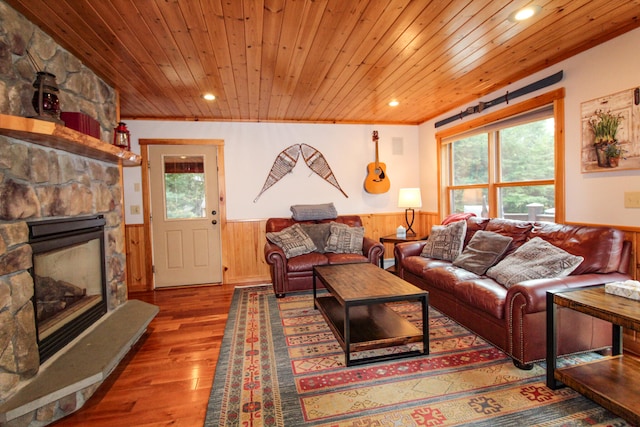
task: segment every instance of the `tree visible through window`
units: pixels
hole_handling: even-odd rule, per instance
[[[501,124],[497,123],[480,132],[468,136],[449,138],[445,144],[449,175],[445,176],[450,204],[449,213],[472,212],[479,216],[531,220],[546,220],[553,221],[555,217],[555,132],[552,112],[548,112],[545,117],[511,119]]]
[[[164,159],[164,167],[166,218],[171,219],[203,218],[206,216],[205,209],[205,189],[204,160],[202,156],[187,157],[185,156],[166,156]]]

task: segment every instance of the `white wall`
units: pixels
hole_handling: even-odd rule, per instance
[[[624,208],[623,199],[625,191],[640,191],[640,170],[635,170],[588,173],[581,173],[581,130],[580,107],[582,102],[640,86],[640,56],[637,51],[640,44],[640,29],[636,29],[513,84],[492,94],[483,97],[478,101],[487,101],[559,71],[564,69],[564,79],[557,84],[512,101],[516,103],[560,87],[566,88],[565,109],[565,121],[566,221],[640,227],[640,209]],[[459,121],[435,129],[436,122],[464,110],[466,106],[419,125],[421,182],[423,198],[423,211],[437,211],[436,166],[436,132],[463,122]],[[481,113],[468,116],[463,120],[470,120],[502,108],[498,106]],[[640,140],[640,134],[632,137],[635,141]]]
[[[231,220],[258,219],[281,216],[291,217],[289,207],[294,204],[308,204],[333,202],[340,214],[358,214],[401,211],[397,206],[398,189],[402,187],[415,187],[419,185],[418,126],[296,124],[272,123],[126,121],[132,137],[132,152],[140,153],[138,139],[169,138],[203,139],[224,139],[227,219]],[[312,172],[301,157],[292,172],[270,188],[254,203],[278,154],[287,147],[302,143],[311,145],[320,151],[327,160],[339,184],[349,197],[347,198],[337,189]],[[379,160],[385,163],[391,186],[389,193],[374,195],[364,191],[363,184],[367,174],[367,164],[375,160],[375,146],[371,136],[373,130],[379,130]],[[142,191],[134,191],[137,184],[141,184],[141,167],[129,167],[124,170],[126,224],[138,224],[143,222],[142,215],[131,215],[131,205],[142,206]]]

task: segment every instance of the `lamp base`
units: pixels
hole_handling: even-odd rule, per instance
[[[411,237],[415,237],[416,236],[416,232],[412,229],[412,226],[414,222],[415,216],[415,212],[413,208],[409,208],[405,209],[405,219],[407,224],[407,228],[406,235]],[[409,217],[408,213],[411,212],[411,219],[409,222]]]

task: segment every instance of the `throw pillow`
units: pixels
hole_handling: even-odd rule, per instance
[[[512,241],[511,237],[501,235],[497,233],[479,230],[474,235],[469,242],[460,255],[454,260],[453,265],[463,268],[478,275],[482,275],[486,273],[487,269],[494,265],[506,251]]]
[[[360,226],[355,227],[351,227],[345,224],[334,222],[330,222],[330,234],[325,247],[325,252],[344,253],[362,253],[363,247],[364,227]]]
[[[583,261],[583,257],[573,255],[547,242],[539,237],[535,237],[522,245],[517,250],[489,269],[486,274],[507,288],[522,281],[534,279],[561,277],[569,275]]]
[[[313,241],[316,247],[316,251],[320,253],[324,253],[325,249],[331,230],[331,224],[329,223],[312,224],[300,223],[302,228],[309,236]]]
[[[278,232],[270,232],[266,233],[267,239],[282,249],[287,259],[297,256],[312,252],[317,249],[311,238],[307,235],[299,224],[295,224]]]
[[[333,219],[337,218],[337,211],[333,203],[324,203],[326,204],[304,205],[292,205],[290,208],[294,220],[299,221],[314,220]]]
[[[423,257],[452,261],[456,259],[462,251],[467,225],[466,221],[460,220],[444,226],[440,225],[433,226],[426,243],[421,253]]]

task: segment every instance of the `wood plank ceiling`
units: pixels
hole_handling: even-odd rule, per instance
[[[145,118],[154,119],[418,124],[463,105],[519,79],[640,26],[640,0],[486,0],[164,0],[4,0],[55,39],[120,92],[121,119]],[[507,19],[517,8],[532,3],[542,7],[541,14],[520,24]],[[217,95],[215,102],[205,102],[200,96],[207,91]],[[387,102],[397,100],[401,105],[391,109]],[[630,54],[637,54],[637,47],[629,46]]]

